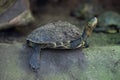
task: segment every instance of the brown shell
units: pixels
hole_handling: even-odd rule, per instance
[[[28,40],[35,43],[44,43],[57,42],[61,42],[74,40],[80,37],[81,37],[81,35],[82,31],[74,25],[71,24],[71,23],[64,21],[65,22],[61,21],[56,21],[58,22],[50,23],[49,23],[40,27],[36,29],[29,35],[28,34],[27,40]]]

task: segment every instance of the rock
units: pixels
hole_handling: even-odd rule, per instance
[[[14,18],[20,14],[21,13],[25,11],[26,9],[27,11],[27,6],[24,4],[22,0],[16,0],[16,2],[14,3],[15,4],[10,7],[9,8],[8,10],[1,14],[0,15],[0,23],[8,22],[10,20]]]
[[[34,23],[34,18],[29,10],[27,10],[25,11],[19,15],[8,22],[2,23],[0,25],[0,30],[7,29],[8,28],[15,27],[26,26],[32,23]]]
[[[45,80],[43,79],[50,80],[57,79],[58,77],[58,80],[65,79],[70,79],[73,75],[73,80],[74,80],[74,75],[73,73],[74,71],[77,75],[77,78],[79,75],[77,73],[77,72],[84,73],[83,72],[84,70],[86,65],[85,58],[84,54],[81,51],[81,50],[48,50],[42,50],[41,61],[41,66],[39,71],[38,74],[32,71],[28,64],[30,56],[32,55],[31,50],[27,49],[24,48],[22,44],[18,43],[14,43],[16,44],[1,44],[0,47],[0,63],[3,65],[0,65],[1,70],[0,71],[0,78],[3,80],[17,80],[15,79],[22,80],[20,79],[24,80],[29,79],[29,80],[40,79]],[[77,71],[78,69],[79,71]]]
[[[15,26],[27,26],[29,24],[34,22],[34,18],[29,10],[27,10],[25,11],[16,17],[9,21],[9,24]]]
[[[15,4],[8,10],[1,15],[0,16],[0,30],[9,28],[17,26],[17,27],[20,26],[25,26],[29,24],[34,22],[34,18],[29,10],[28,10],[26,5],[24,4],[23,4],[22,0],[17,0]],[[21,6],[23,7],[18,7]]]
[[[120,79],[119,74],[120,76],[120,56],[119,52],[120,52],[119,48],[120,48],[119,46],[115,46],[95,47],[91,47],[83,50],[83,53],[80,49],[72,50],[52,50],[48,49],[42,50],[41,61],[41,65],[40,69],[38,73],[33,72],[31,68],[29,67],[28,62],[31,55],[32,54],[30,49],[28,48],[23,47],[23,44],[20,43],[6,44],[1,43],[0,46],[0,80],[114,80],[118,80]]]

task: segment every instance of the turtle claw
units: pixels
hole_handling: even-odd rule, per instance
[[[85,44],[85,48],[88,48],[89,47],[88,43],[86,46]]]
[[[87,48],[89,47],[89,44],[87,43],[85,43],[84,47]]]
[[[40,67],[40,63],[37,61],[38,62],[34,62],[37,60],[30,60],[29,64],[33,71],[36,72],[38,71]]]
[[[85,41],[84,48],[88,48],[89,46],[88,41]]]

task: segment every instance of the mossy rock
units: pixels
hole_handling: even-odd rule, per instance
[[[30,50],[25,49],[25,51],[21,43],[16,43],[14,44],[0,44],[0,80],[119,80],[120,78],[120,53],[120,46],[112,46],[96,47],[92,47],[85,49],[82,52],[80,49],[74,50],[63,50],[65,51],[57,50],[44,50],[42,51],[41,60],[41,67],[38,73],[34,73],[30,68],[28,65],[29,56],[31,55],[29,51]]]

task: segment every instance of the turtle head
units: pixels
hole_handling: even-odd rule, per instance
[[[86,26],[85,27],[83,34],[83,36],[85,36],[89,37],[91,34],[93,30],[96,26],[98,22],[97,18],[95,17],[93,18],[88,21]]]

